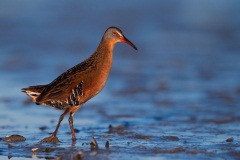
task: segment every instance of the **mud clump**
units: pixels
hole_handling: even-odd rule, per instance
[[[105,144],[105,148],[109,148],[109,144],[110,145],[108,140]]]
[[[90,149],[93,150],[97,150],[98,148],[98,144],[94,137],[93,137],[91,142],[90,145]]]
[[[196,150],[191,151],[185,152],[188,154],[198,154],[198,151]]]
[[[49,128],[46,126],[42,126],[38,128],[42,131],[44,131]]]
[[[166,140],[175,141],[179,141],[179,138],[176,136],[162,136],[161,139]]]
[[[52,152],[56,149],[50,148],[46,148],[41,151],[43,152],[48,152],[46,153],[51,152]]]
[[[230,137],[226,139],[226,142],[233,142],[234,138],[233,140],[233,137]]]
[[[42,148],[44,149],[36,148],[32,148],[32,152],[46,152],[47,153],[55,151],[55,149],[53,148]]]
[[[72,157],[72,160],[82,160],[84,156],[82,151],[79,151],[77,154]]]
[[[134,132],[127,131],[125,131],[129,129],[129,128],[125,126],[121,126],[121,125],[113,127],[112,125],[109,125],[109,131],[107,132],[108,134],[117,133],[118,135],[122,135],[122,136],[127,134],[131,134]]]
[[[147,140],[152,138],[152,136],[146,136],[138,134],[137,134],[133,136],[129,136],[128,138],[132,138],[137,139]]]
[[[175,148],[167,150],[163,150],[159,149],[155,150],[155,153],[163,153],[161,154],[168,153],[176,153],[183,152],[186,150],[184,148],[180,147],[176,148]]]
[[[8,142],[21,142],[26,140],[26,138],[20,135],[13,135],[9,136],[6,136],[5,141]]]
[[[218,124],[224,124],[229,123],[233,120],[229,119],[207,119],[202,121],[205,121],[203,122],[210,123],[208,122]]]
[[[51,137],[47,137],[41,140],[40,143],[58,143],[59,141],[59,139],[58,138],[54,136],[49,136]]]

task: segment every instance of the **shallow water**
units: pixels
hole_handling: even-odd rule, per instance
[[[0,13],[0,72],[1,76],[0,81],[0,159],[20,159],[27,158],[54,159],[58,158],[69,159],[75,156],[79,151],[83,152],[84,159],[209,159],[238,159],[240,155],[240,145],[239,130],[240,114],[239,110],[240,98],[240,53],[240,26],[238,1],[203,1],[199,2],[191,1],[152,1],[148,3],[144,1],[126,1],[116,2],[106,1],[106,3],[86,2],[43,1],[35,2],[24,0],[20,2],[0,1],[1,8]],[[61,142],[57,144],[42,144],[38,142],[54,130],[59,117],[62,112],[46,107],[36,105],[28,102],[27,96],[20,92],[21,88],[38,84],[47,84],[62,72],[83,60],[91,54],[97,46],[106,28],[113,25],[118,26],[123,32],[138,48],[137,52],[125,44],[117,44],[115,48],[113,67],[106,86],[102,92],[84,105],[74,117],[74,126],[78,130],[76,143],[72,144],[70,132],[66,116],[60,127],[58,137]],[[5,136],[16,134],[24,136],[27,140],[23,142],[13,143],[4,141]],[[90,150],[90,144],[92,137],[96,139],[99,146],[99,150]],[[233,142],[225,142],[229,137],[233,137]],[[104,148],[107,140],[110,144],[109,148]],[[40,149],[32,152],[33,147]],[[113,130],[109,129],[109,125],[113,125]]]

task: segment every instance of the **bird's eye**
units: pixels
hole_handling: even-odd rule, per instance
[[[118,34],[116,32],[112,32],[112,35],[115,36]]]

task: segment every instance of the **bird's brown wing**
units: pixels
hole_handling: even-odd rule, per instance
[[[78,94],[82,94],[82,88],[81,90],[82,84],[82,78],[81,78],[84,74],[87,69],[88,71],[90,64],[85,61],[73,67],[62,74],[49,84],[47,86],[37,98],[35,102],[40,103],[48,101],[58,101],[62,102],[66,101],[70,96],[71,99],[71,95],[75,93]]]
[[[61,102],[66,101],[73,92],[74,89],[78,87],[79,83],[82,81],[76,78],[77,74],[74,75],[70,75],[66,76],[63,75],[59,77],[47,86],[38,97],[36,100],[36,102],[41,103],[41,102],[50,101],[59,101]]]
[[[71,68],[62,74],[49,84],[48,85],[42,92],[38,97],[36,100],[36,102],[41,103],[41,102],[50,101],[67,101],[65,100],[72,97],[70,96],[76,92],[80,94],[83,94],[78,92],[82,92],[82,88],[81,90],[82,84],[82,79],[84,75],[92,69],[95,58],[94,56],[90,56],[89,58],[77,65]]]

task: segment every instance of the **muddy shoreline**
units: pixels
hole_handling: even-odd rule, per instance
[[[0,14],[0,104],[0,159],[10,159],[17,160],[27,158],[50,159],[109,159],[138,159],[142,160],[169,159],[240,159],[240,141],[239,134],[240,114],[239,110],[240,98],[240,67],[239,62],[240,56],[239,7],[240,1],[227,1],[215,2],[204,0],[200,2],[184,0],[180,1],[162,1],[154,0],[150,3],[143,1],[116,2],[108,1],[104,3],[88,2],[73,2],[45,1],[31,2],[26,0],[19,2],[4,1],[0,3],[2,7]],[[20,90],[24,87],[49,83],[60,74],[86,58],[95,50],[105,29],[113,25],[119,27],[138,49],[137,54],[127,45],[119,44],[115,48],[111,73],[103,91],[84,105],[74,116],[74,125],[78,142],[72,144],[67,118],[64,119],[59,129],[58,137],[60,142],[56,144],[43,144],[38,142],[52,133],[62,112],[48,107],[34,105]],[[6,136],[21,135],[20,139],[26,141],[14,142]],[[98,148],[90,145],[93,137],[97,140]]]

